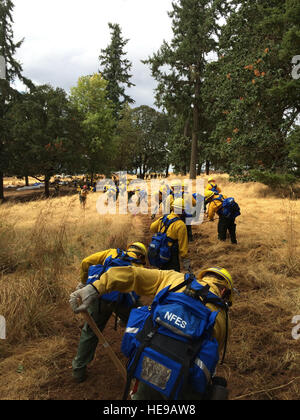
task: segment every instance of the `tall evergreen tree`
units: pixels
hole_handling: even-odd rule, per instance
[[[4,57],[6,65],[6,78],[0,80],[0,91],[1,95],[0,100],[0,199],[4,199],[3,176],[7,168],[7,160],[8,150],[10,146],[9,139],[8,125],[6,120],[6,116],[12,103],[18,95],[18,92],[12,87],[12,83],[17,79],[18,79],[28,86],[33,87],[32,83],[29,80],[22,76],[22,67],[18,61],[14,57],[17,51],[23,43],[23,39],[17,42],[14,41],[12,25],[13,23],[13,19],[12,15],[14,6],[12,0],[0,0],[0,56]]]
[[[203,124],[203,104],[201,92],[204,72],[208,54],[216,49],[218,36],[220,29],[218,19],[227,12],[227,2],[220,0],[178,0],[172,3],[173,10],[168,13],[172,20],[172,28],[174,36],[170,44],[164,42],[158,53],[143,62],[151,66],[152,75],[158,82],[156,93],[156,105],[165,107],[169,112],[184,116],[187,121],[191,115],[192,136],[190,167],[190,179],[196,179],[196,165],[198,161],[198,149],[199,133]]]
[[[128,59],[124,58],[125,54],[124,49],[129,40],[123,40],[120,26],[117,24],[108,23],[109,27],[111,30],[111,42],[106,49],[102,49],[99,57],[100,65],[101,65],[100,70],[104,79],[108,81],[107,92],[107,97],[114,105],[114,115],[116,118],[120,118],[120,114],[123,108],[125,103],[131,104],[135,101],[125,93],[126,87],[129,88],[135,85],[130,80],[132,76],[129,73],[131,69],[132,65]]]

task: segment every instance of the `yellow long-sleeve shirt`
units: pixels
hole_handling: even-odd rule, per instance
[[[102,275],[100,279],[94,282],[93,285],[98,291],[100,295],[114,291],[118,291],[124,293],[128,293],[133,291],[142,296],[149,296],[153,297],[166,287],[170,285],[174,287],[184,281],[184,274],[171,270],[161,270],[151,269],[129,266],[125,267],[114,267]],[[224,347],[226,332],[226,318],[225,311],[213,304],[207,304],[208,308],[214,311],[219,311],[214,326],[213,334],[219,344],[219,351]],[[219,288],[215,285],[216,280],[210,277],[203,277],[200,282],[201,285],[210,284],[210,291],[220,297]],[[182,292],[184,288],[177,291]]]
[[[212,190],[213,188],[217,190],[219,194],[220,194],[222,190],[219,188],[215,182],[212,182],[208,183],[205,189],[206,190]]]
[[[170,225],[167,231],[167,236],[174,240],[178,240],[179,255],[182,259],[186,259],[188,252],[188,240],[187,229],[185,224],[182,220],[178,220]],[[150,232],[154,234],[155,233],[164,231],[164,226],[162,222],[162,217],[157,220],[151,224],[150,228]],[[179,216],[173,212],[166,217],[170,220]],[[173,243],[169,243],[170,247]]]
[[[209,220],[213,220],[217,212],[222,206],[222,200],[217,198],[219,197],[218,196],[214,196],[214,201],[212,201],[209,203],[208,212],[208,216]],[[222,196],[224,200],[226,198],[227,198],[226,196]]]
[[[86,284],[88,277],[88,271],[90,266],[95,265],[103,265],[106,259],[110,256],[112,256],[112,258],[116,258],[118,256],[118,252],[117,249],[108,249],[104,251],[103,251],[93,254],[82,260],[80,270],[80,277],[82,284]],[[137,258],[135,254],[131,252],[127,252],[128,256],[135,258]],[[138,264],[132,263],[136,266]]]

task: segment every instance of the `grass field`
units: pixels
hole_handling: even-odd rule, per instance
[[[76,386],[71,379],[71,362],[76,352],[82,320],[71,312],[68,301],[69,293],[73,291],[79,281],[79,267],[81,259],[94,252],[112,247],[124,247],[133,240],[141,240],[148,244],[150,237],[148,229],[151,222],[150,215],[101,216],[96,211],[96,201],[99,195],[90,193],[85,211],[80,208],[77,195],[15,204],[12,200],[0,206],[0,313],[7,319],[7,340],[0,340],[0,399],[120,399],[123,387],[117,372],[99,347],[95,360],[91,363],[89,380]],[[299,200],[282,197],[280,192],[274,193],[259,183],[238,184],[230,183],[226,175],[218,175],[217,182],[226,196],[234,196],[241,207],[241,215],[237,220],[237,246],[217,241],[217,221],[193,227],[195,241],[190,244],[190,256],[195,274],[202,268],[218,265],[227,268],[231,273],[241,296],[236,296],[231,312],[232,332],[224,365],[218,368],[218,372],[228,379],[231,399],[300,399],[300,341],[292,337],[293,317],[300,314],[300,213]],[[113,318],[105,329],[105,335],[124,364],[126,359],[120,354],[120,345],[123,329],[113,331]]]

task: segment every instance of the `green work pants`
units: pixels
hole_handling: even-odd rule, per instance
[[[85,376],[86,366],[93,360],[98,342],[98,339],[88,324],[85,323],[82,330],[76,355],[72,362],[73,374],[74,378],[80,379]],[[112,313],[116,313],[123,323],[127,324],[131,308],[123,304],[117,304],[114,302],[107,302],[98,298],[89,306],[88,312],[95,321],[100,331],[103,331]],[[140,306],[139,302],[136,306]]]

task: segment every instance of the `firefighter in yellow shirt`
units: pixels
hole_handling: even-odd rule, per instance
[[[110,270],[113,265],[120,264],[130,264],[134,266],[140,266],[145,264],[147,254],[147,250],[144,244],[139,242],[135,242],[129,246],[126,252],[119,249],[110,249],[93,254],[82,260],[80,271],[80,282],[77,286],[77,291],[83,288],[87,285],[93,284],[94,278],[99,278],[97,272],[97,268],[107,264],[106,268]],[[112,314],[115,313],[117,319],[118,318],[126,325],[131,309],[140,305],[139,296],[133,294],[123,295],[118,292],[113,294],[104,296],[101,300],[94,301],[91,305],[89,309],[90,314],[96,323],[100,331],[103,331]],[[82,329],[76,356],[72,362],[72,371],[73,377],[77,383],[83,382],[86,378],[86,370],[87,366],[93,359],[98,343],[98,339],[87,323],[85,323]],[[93,272],[89,274],[90,267],[96,268]]]
[[[80,203],[82,208],[85,209],[87,198],[88,193],[89,193],[87,185],[84,185],[79,194]]]
[[[229,217],[224,215],[223,202],[227,197],[223,195],[216,194],[212,191],[205,191],[205,202],[209,205],[208,209],[207,214],[209,221],[213,221],[215,216],[217,215],[219,216],[218,227],[218,239],[221,241],[226,241],[227,231],[229,232],[231,243],[236,245],[237,243],[236,233],[235,214]]]
[[[165,216],[167,221],[171,221],[175,219],[179,219],[172,222],[167,229],[163,221],[164,216],[160,218],[151,224],[150,228],[150,232],[154,234],[159,232],[166,233],[168,238],[170,238],[169,245],[171,249],[171,257],[170,261],[165,264],[161,269],[166,270],[172,269],[180,272],[180,259],[182,260],[183,266],[186,271],[190,268],[190,261],[188,258],[188,238],[186,226],[184,222],[182,213],[184,206],[184,200],[179,198],[172,203],[172,210],[169,215]]]
[[[136,267],[120,267],[112,268],[101,276],[99,280],[94,283],[74,292],[70,296],[70,305],[74,312],[77,313],[88,309],[91,303],[102,295],[116,290],[125,293],[133,291],[142,296],[154,296],[169,286],[173,288],[181,284],[185,279],[185,275],[172,270],[166,271]],[[218,312],[213,325],[213,337],[217,340],[219,354],[225,349],[230,332],[230,324],[227,309],[232,304],[234,288],[233,284],[233,280],[230,274],[226,269],[218,267],[211,267],[204,269],[197,275],[196,280],[201,286],[209,287],[209,291],[218,297],[222,299],[225,304],[224,308],[220,310],[220,307],[213,303],[206,303],[207,308]],[[140,381],[136,394],[134,394],[133,399],[163,399],[160,394]],[[190,386],[189,392],[184,399],[197,399],[197,393],[193,392],[192,386]],[[184,287],[176,289],[176,293],[183,292]],[[158,372],[153,372],[154,377]]]
[[[214,177],[209,177],[208,179],[208,183],[205,189],[207,190],[211,190],[216,194],[220,194],[221,192],[221,190],[217,185]]]
[[[163,214],[168,214],[169,212],[165,210],[170,208],[165,204],[168,199],[170,191],[170,187],[166,184],[162,184],[159,190],[154,192],[153,194],[155,198],[154,199],[157,204],[151,217],[152,219],[153,220],[158,212],[160,207],[161,205]]]
[[[191,224],[187,223],[187,218],[193,217],[193,208],[196,209],[196,201],[192,194],[187,191],[188,184],[185,181],[181,182],[180,180],[176,180],[171,183],[171,188],[172,190],[171,194],[167,198],[165,204],[166,208],[172,208],[173,202],[178,198],[182,198],[185,204],[185,208],[183,220],[186,225],[188,236],[188,241],[191,242],[193,241],[192,227]]]

